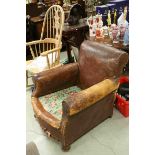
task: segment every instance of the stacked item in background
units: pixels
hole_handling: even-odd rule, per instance
[[[115,23],[115,25],[117,20],[123,12],[125,7],[127,8],[127,15],[126,19],[129,23],[129,0],[111,0],[105,5],[96,6],[96,13],[98,14],[102,14],[103,20],[104,22],[105,20],[104,25],[107,25],[108,24],[106,20],[108,16],[108,12],[110,9],[112,23]],[[115,21],[114,16],[116,16],[116,20]]]
[[[96,11],[97,15],[95,16],[90,16],[87,21],[89,26],[89,36],[101,41],[110,45],[123,44],[124,48],[129,46],[129,1],[127,0],[112,0],[108,1],[108,4],[104,5],[96,6]],[[115,105],[116,107],[124,117],[128,117],[129,115],[129,80],[127,76],[122,76],[120,79],[120,86],[116,95],[116,100]]]
[[[118,44],[120,43],[124,45],[122,46],[128,46],[129,44],[129,24],[127,20],[126,19],[127,13],[127,9],[125,6],[124,11],[121,15],[117,20],[117,22],[113,23],[112,24],[110,9],[108,12],[108,18],[103,20],[103,16],[102,14],[98,14],[95,16],[90,16],[87,20],[87,22],[89,26],[89,36],[91,37],[95,37],[97,40],[98,38],[104,40],[108,39],[109,44],[110,43],[112,42],[114,44]],[[105,21],[107,22],[107,25],[104,25]]]

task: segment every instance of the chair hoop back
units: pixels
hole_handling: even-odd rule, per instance
[[[61,6],[57,5],[52,5],[46,12],[43,23],[41,35],[40,40],[34,41],[27,43],[27,46],[29,46],[34,61],[28,65],[27,70],[34,74],[35,73],[40,72],[44,70],[50,69],[52,68],[60,65],[60,52],[62,45],[61,40],[62,36],[62,32],[64,24],[64,12]]]
[[[47,11],[45,15],[43,24],[41,36],[40,40],[43,40],[45,38],[52,38],[56,39],[57,43],[56,45],[58,48],[61,44],[62,31],[64,23],[64,12],[61,6],[57,5],[54,5],[50,7]]]

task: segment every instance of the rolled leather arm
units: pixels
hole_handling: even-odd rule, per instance
[[[63,109],[66,111],[63,113],[67,113],[67,115],[73,115],[81,111],[94,104],[98,101],[102,99],[109,94],[117,89],[119,85],[119,83],[115,81],[109,80],[111,79],[107,79],[94,85],[76,94],[74,94],[70,96],[65,100],[63,102]]]
[[[69,64],[62,66],[58,67],[45,71],[41,72],[37,74],[33,77],[33,81],[35,85],[35,88],[32,94],[33,97],[38,97],[49,94],[50,93],[75,85],[78,79],[78,72],[79,74],[78,64],[76,63],[71,63],[73,64]]]

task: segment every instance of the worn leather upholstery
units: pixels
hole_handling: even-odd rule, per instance
[[[76,84],[78,80],[78,76],[79,70],[77,62],[72,64],[68,64],[63,66],[58,67],[58,69],[56,68],[38,73],[34,78],[33,76],[33,81],[35,85],[35,90],[33,92],[32,96],[39,97],[59,90],[64,89],[71,86]]]
[[[65,104],[69,106],[68,107],[69,115],[73,115],[81,111],[95,103],[105,97],[109,94],[117,89],[119,85],[117,82],[107,79],[100,82],[88,88],[81,91],[73,96],[69,96],[65,101],[64,99]]]
[[[115,93],[113,92],[111,93],[91,106],[74,115],[70,116],[69,116],[68,112],[68,108],[66,104],[65,105],[63,101],[63,110],[64,112],[62,118],[61,125],[60,130],[61,128],[62,139],[62,143],[64,146],[68,146],[71,144],[80,137],[96,126],[100,123],[104,121],[106,119],[110,117],[112,117],[113,111],[113,103],[115,99]]]
[[[80,83],[82,88],[87,88],[103,80],[108,78],[115,79],[119,77],[121,75],[124,65],[128,60],[128,54],[117,49],[112,47],[110,47],[100,43],[91,41],[86,41],[81,45],[80,52],[79,61],[80,79]]]
[[[35,114],[38,119],[41,126],[46,133],[50,136],[60,141],[62,145],[63,150],[68,150],[71,144],[77,139],[106,119],[112,116],[113,112],[113,103],[115,99],[115,93],[117,89],[119,84],[118,79],[121,74],[123,68],[126,64],[128,60],[128,55],[124,52],[111,47],[106,46],[106,45],[90,41],[84,41],[81,46],[79,58],[79,62],[66,65],[42,72],[36,75],[33,80],[34,80],[35,88],[32,95],[32,104]],[[61,121],[55,118],[43,108],[42,104],[39,102],[38,98],[53,92],[70,87],[75,85],[79,86],[82,90],[82,91],[70,96],[62,102],[62,109],[63,111]]]

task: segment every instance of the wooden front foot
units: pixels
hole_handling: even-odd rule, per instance
[[[34,114],[34,118],[37,118],[36,114]]]
[[[66,152],[70,150],[70,146],[71,145],[67,146],[62,145],[62,150]]]
[[[112,112],[109,116],[109,118],[112,118],[113,114]]]
[[[110,115],[109,118],[112,118],[112,115]]]

